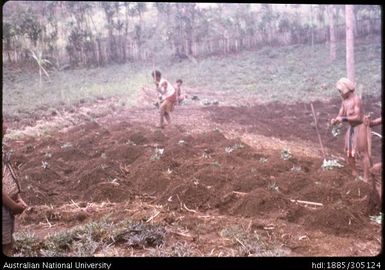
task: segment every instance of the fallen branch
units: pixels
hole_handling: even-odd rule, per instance
[[[241,244],[246,250],[248,248],[236,237],[235,236],[235,240]]]
[[[233,191],[232,193],[243,196],[248,194],[249,193],[241,192]]]
[[[183,206],[186,210],[190,212],[197,213],[197,211],[187,208],[187,207],[184,203]]]
[[[49,221],[46,215],[45,218],[47,222],[47,223],[51,229],[52,225]]]
[[[320,207],[325,206],[321,203],[313,202],[300,200],[296,200],[290,199],[291,202],[303,204],[309,205],[320,206],[322,206]]]
[[[79,209],[81,209],[81,207],[78,207],[80,206],[71,199],[71,203]]]
[[[153,219],[160,214],[160,211],[157,211],[157,213],[150,217],[146,222],[149,222]]]
[[[352,201],[358,202],[365,201],[363,200],[367,199],[367,195],[364,196],[364,197],[357,199],[352,199]]]

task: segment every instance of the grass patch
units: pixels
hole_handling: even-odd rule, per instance
[[[226,238],[231,239],[233,243],[236,247],[235,256],[271,256],[283,256],[287,255],[287,252],[280,248],[276,243],[264,241],[256,232],[247,232],[243,229],[238,226],[231,226],[220,231],[220,236]]]
[[[37,239],[34,235],[29,232],[19,232],[15,233],[15,240],[16,256],[23,256],[62,257],[66,256],[85,257],[94,256],[95,253],[102,252],[111,246],[117,244],[121,244],[127,247],[142,249],[146,247],[157,247],[163,244],[165,233],[164,229],[159,225],[152,225],[141,222],[137,222],[127,219],[117,223],[112,222],[108,216],[97,221],[74,227],[68,230],[50,235],[42,240]]]
[[[306,45],[296,45],[277,48],[265,47],[255,51],[246,51],[235,55],[225,56],[213,56],[200,60],[196,63],[187,60],[172,64],[157,64],[156,68],[160,70],[171,83],[182,77],[185,87],[199,88],[210,91],[233,91],[237,93],[244,91],[245,95],[254,94],[263,102],[279,101],[289,103],[336,97],[335,83],[341,76],[346,76],[345,57],[345,42],[339,42],[337,46],[337,58],[335,62],[329,63],[329,48],[327,44],[318,44],[313,47]],[[51,81],[44,80],[40,87],[39,82],[39,76],[37,72],[20,72],[8,70],[3,71],[3,109],[6,115],[16,115],[22,112],[31,114],[37,108],[49,105],[50,108],[60,105],[68,105],[81,101],[92,101],[99,97],[119,97],[120,105],[129,106],[136,103],[139,90],[143,87],[153,87],[151,75],[152,64],[137,63],[135,64],[111,65],[103,68],[85,69],[61,71],[50,71]],[[381,96],[381,43],[374,38],[355,42],[355,61],[357,88],[359,94]]]

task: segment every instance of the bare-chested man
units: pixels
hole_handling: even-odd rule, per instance
[[[164,128],[164,117],[167,121],[169,125],[171,122],[170,114],[173,109],[176,102],[176,92],[173,86],[166,80],[161,78],[161,72],[157,70],[151,73],[156,86],[156,90],[162,95],[162,98],[161,103],[159,108],[160,110],[160,123],[158,127],[160,128]]]
[[[370,139],[370,126],[364,123],[364,113],[361,98],[355,94],[355,85],[348,78],[342,78],[337,82],[336,86],[342,98],[342,105],[336,118],[331,120],[332,125],[342,122],[348,122],[349,126],[345,138],[345,150],[348,158],[348,162],[352,169],[352,175],[357,177],[357,173],[355,159],[358,158],[363,161],[364,175],[364,181],[368,183],[369,177],[369,170],[371,166],[370,147],[371,142]]]

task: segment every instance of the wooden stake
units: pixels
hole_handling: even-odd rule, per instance
[[[321,138],[318,128],[318,123],[315,112],[314,108],[312,103],[310,103],[312,111],[313,116],[314,118],[316,130],[318,137],[321,148],[322,153],[325,160],[325,153]]]
[[[325,206],[321,203],[313,202],[300,200],[296,200],[290,199],[291,202],[303,204],[318,206]]]

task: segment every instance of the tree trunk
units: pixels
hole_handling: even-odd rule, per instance
[[[329,6],[328,9],[329,21],[330,39],[330,61],[333,62],[336,58],[336,40],[334,24],[334,6]]]
[[[311,21],[311,46],[313,52],[314,39],[313,22],[313,12],[312,5],[310,5]]]
[[[356,18],[356,14],[353,12],[352,18],[353,32],[355,37],[359,36],[358,35]]]
[[[355,80],[355,76],[354,59],[354,44],[353,13],[353,6],[351,5],[345,5],[346,28],[346,57],[347,75],[348,79],[352,81],[354,84]]]

